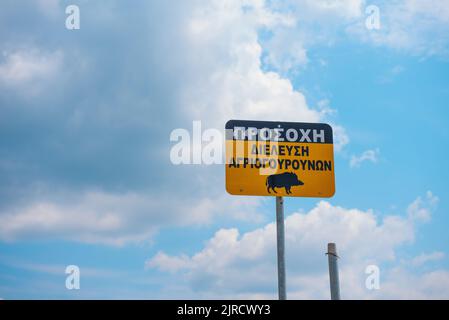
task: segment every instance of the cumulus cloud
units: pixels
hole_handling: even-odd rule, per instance
[[[40,199],[28,205],[6,209],[1,213],[2,221],[0,228],[0,239],[4,241],[13,241],[31,239],[61,239],[89,243],[99,243],[109,245],[120,246],[130,243],[149,241],[161,227],[170,226],[206,225],[211,223],[212,219],[227,218],[243,221],[263,221],[263,217],[258,211],[261,204],[257,201],[245,200],[229,196],[224,196],[213,199],[206,197],[195,199],[174,199],[168,195],[162,194],[154,196],[134,193],[107,193],[103,191],[90,191],[80,195],[59,194],[60,199]]]
[[[91,192],[72,202],[66,203],[39,202],[19,210],[2,214],[3,223],[0,228],[0,238],[8,241],[24,238],[61,238],[89,242],[101,242],[111,244],[122,244],[127,240],[136,240],[145,235],[143,229],[128,237],[121,233],[129,222],[126,218],[126,212],[129,217],[144,216],[149,205],[153,207],[157,204],[150,199],[131,194],[114,196],[97,192]],[[154,232],[154,228],[148,228],[145,232],[150,234]],[[156,220],[158,216],[151,216]]]
[[[251,10],[242,10],[242,1],[228,1],[225,7],[220,1],[211,1],[203,9],[196,12],[189,22],[190,28],[187,36],[190,50],[195,56],[194,63],[202,63],[183,92],[184,109],[186,116],[195,119],[203,119],[215,127],[221,128],[226,119],[235,118],[261,120],[290,120],[316,122],[321,119],[320,113],[308,106],[305,96],[300,92],[294,89],[290,81],[274,72],[263,72],[261,65],[262,48],[258,38],[258,29],[262,27],[273,28],[284,23],[283,19],[273,13],[261,1],[248,1],[244,3]],[[207,48],[221,48],[212,51]]]
[[[373,150],[368,150],[364,151],[360,156],[353,155],[351,158],[349,163],[351,168],[360,167],[360,166],[363,162],[368,161],[373,163],[377,163],[379,160],[379,156],[380,152],[378,148]]]
[[[296,31],[288,28],[288,31],[278,32],[267,41],[264,47],[267,53],[263,61],[266,64],[284,74],[308,63],[307,51],[304,44],[299,37],[291,34]],[[288,46],[284,45],[289,42]]]
[[[404,269],[399,280],[394,277],[398,268],[382,268],[382,289],[373,293],[364,287],[365,267],[370,264],[398,263],[396,250],[405,245],[413,243],[415,236],[414,220],[408,216],[387,215],[380,219],[370,210],[346,209],[323,201],[306,213],[294,213],[285,219],[288,289],[291,298],[328,298],[328,279],[324,253],[327,242],[336,242],[340,258],[342,291],[345,298],[406,298],[411,296],[422,297],[434,289],[430,296],[447,297],[449,290],[440,290],[432,280],[436,274],[441,274],[444,280],[449,275],[448,271],[436,271],[422,275],[416,275],[412,270]],[[177,282],[181,281],[197,295],[205,291],[205,296],[234,297],[234,293],[244,293],[243,297],[257,297],[274,298],[276,267],[275,268],[276,228],[273,222],[261,228],[241,234],[237,228],[221,229],[207,242],[202,250],[191,256],[183,255],[171,256],[161,251],[147,261],[147,267],[168,271],[177,274]],[[413,289],[411,293],[404,288],[400,289],[406,278],[415,280],[422,285]],[[405,287],[410,289],[411,283]]]

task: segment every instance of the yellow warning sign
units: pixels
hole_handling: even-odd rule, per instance
[[[318,123],[302,123],[231,120],[226,123],[226,189],[228,193],[235,195],[281,196],[304,197],[330,197],[334,195],[335,191],[333,144],[332,128],[328,124]]]

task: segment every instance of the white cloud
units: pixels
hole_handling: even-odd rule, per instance
[[[227,195],[215,198],[204,196],[198,198],[188,199],[181,197],[172,197],[168,195],[151,195],[136,193],[108,193],[101,191],[90,191],[80,195],[58,195],[60,199],[39,200],[23,207],[0,212],[1,221],[0,228],[0,239],[4,241],[15,241],[40,238],[47,239],[64,239],[74,241],[119,246],[131,243],[149,241],[160,228],[169,225],[181,226],[196,225],[200,226],[210,224],[213,218],[218,219],[230,218],[242,221],[263,221],[263,216],[257,211],[262,203],[253,197],[248,199],[232,197]]]
[[[306,65],[308,62],[307,51],[305,48],[303,43],[298,35],[291,35],[296,31],[293,29],[289,29],[285,31],[277,33],[264,45],[264,49],[268,52],[263,62],[268,65],[269,65],[282,74],[284,74],[300,66]]]
[[[264,72],[261,68],[261,60],[262,48],[258,40],[258,29],[262,26],[272,27],[285,24],[281,16],[276,15],[267,9],[261,1],[247,1],[243,2],[252,10],[242,10],[242,1],[228,1],[225,7],[221,1],[210,1],[207,5],[193,15],[189,24],[188,34],[190,54],[194,56],[192,63],[198,66],[189,84],[184,89],[182,99],[186,116],[195,119],[209,120],[210,125],[221,128],[227,119],[235,118],[248,119],[295,120],[316,122],[320,120],[319,112],[309,107],[303,94],[293,89],[291,82],[287,79],[274,72]]]
[[[415,257],[411,260],[411,264],[414,266],[420,266],[432,261],[437,261],[443,259],[445,256],[444,252],[433,252],[429,254],[424,253],[419,255]]]
[[[349,33],[357,35],[361,39],[366,42],[381,46],[385,46],[406,52],[425,56],[440,55],[447,56],[449,41],[449,3],[445,0],[430,1],[410,0],[401,0],[403,1],[386,2],[380,6],[380,12],[381,28],[378,30],[368,30],[364,25],[364,21],[360,21],[352,25],[348,29]]]
[[[364,161],[369,161],[373,163],[377,163],[379,160],[379,156],[380,152],[378,148],[373,150],[368,150],[364,151],[360,156],[353,155],[350,160],[350,167],[352,168],[356,167],[360,167],[361,163],[366,162]]]
[[[186,268],[190,262],[188,256],[184,255],[178,256],[170,256],[162,252],[158,252],[154,257],[147,265],[147,267],[155,267],[161,270],[171,272],[175,272],[180,270]]]
[[[5,82],[18,83],[30,81],[48,76],[54,74],[61,62],[62,57],[62,53],[59,51],[47,54],[42,53],[36,49],[29,50],[23,50],[11,53],[5,52],[3,54],[4,62],[0,66],[0,79]]]
[[[341,151],[345,145],[347,145],[350,141],[349,137],[346,132],[345,128],[339,125],[332,124],[334,139],[334,147],[336,151]]]
[[[421,284],[413,289],[412,295],[418,297],[432,296],[448,297],[449,289],[439,290],[440,285],[433,283],[434,273],[418,275],[409,270],[402,270],[402,277],[397,280],[392,274],[398,272],[397,268],[381,269],[381,290],[374,292],[368,290],[364,287],[365,267],[370,264],[397,263],[396,250],[402,246],[413,242],[415,237],[415,221],[410,217],[386,216],[380,221],[371,210],[345,209],[323,201],[307,213],[294,213],[286,218],[286,250],[289,297],[294,298],[328,298],[328,278],[324,253],[328,242],[336,242],[340,259],[342,291],[344,298],[409,298],[412,283],[402,284],[405,278]],[[261,228],[241,234],[237,229],[220,229],[205,245],[203,249],[190,257],[185,255],[171,256],[161,252],[147,261],[147,267],[173,272],[177,284],[182,283],[198,297],[235,297],[235,293],[239,292],[242,298],[249,297],[275,298],[276,274],[275,261],[276,231],[274,222]],[[449,272],[438,271],[444,278],[449,278]],[[401,285],[407,286],[400,291]]]
[[[148,197],[144,198],[134,194],[112,195],[99,192],[90,192],[77,199],[73,199],[65,203],[61,202],[39,201],[24,208],[16,209],[12,212],[2,212],[2,223],[0,227],[0,238],[9,241],[28,238],[39,238],[52,237],[89,242],[96,242],[119,245],[129,241],[143,240],[156,231],[149,225],[146,231],[140,230],[137,225],[135,234],[125,234],[126,224],[135,223],[134,219],[138,216],[143,217],[150,204],[153,208],[157,203]],[[130,220],[126,219],[127,215]]]
[[[34,48],[7,52],[3,52],[3,58],[0,63],[0,83],[6,87],[21,88],[26,94],[38,92],[45,81],[52,79],[61,68],[63,60],[63,55],[62,51],[57,51],[46,53]]]
[[[434,196],[431,191],[427,191],[425,198],[423,200],[420,196],[410,204],[407,209],[407,213],[410,219],[418,221],[429,221],[431,216],[431,212],[435,207],[439,201],[438,197]]]

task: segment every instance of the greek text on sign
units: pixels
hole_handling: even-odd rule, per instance
[[[335,192],[333,141],[332,129],[328,124],[316,123],[302,123],[231,120],[226,123],[226,189],[230,194],[240,195],[279,196],[308,197],[331,197]]]

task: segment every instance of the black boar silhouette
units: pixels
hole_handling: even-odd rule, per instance
[[[299,186],[304,185],[304,183],[298,179],[297,175],[295,173],[291,172],[283,172],[285,173],[278,174],[274,174],[267,177],[266,182],[267,190],[270,194],[271,193],[270,189],[274,191],[274,193],[277,193],[275,189],[276,188],[280,188],[284,187],[285,189],[287,194],[291,194],[291,187],[294,186]]]

